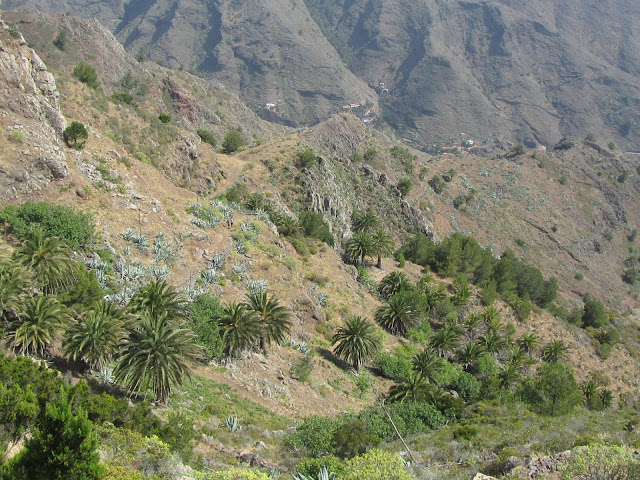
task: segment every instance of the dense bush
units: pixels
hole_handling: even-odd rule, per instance
[[[81,61],[75,65],[73,72],[74,77],[75,77],[81,82],[86,84],[91,88],[95,89],[99,86],[99,82],[97,80],[97,74],[93,66],[87,63]]]
[[[334,238],[330,231],[328,226],[321,214],[308,210],[301,213],[299,217],[299,222],[304,236],[315,238],[331,246],[334,246]]]
[[[86,245],[92,244],[94,237],[94,228],[93,221],[90,215],[76,212],[74,209],[60,205],[43,202],[28,202],[23,204],[7,206],[0,211],[0,222],[8,225],[9,231],[20,240],[24,240],[32,227],[40,228],[46,236],[58,237],[74,250]]]
[[[301,168],[311,168],[316,164],[317,160],[316,154],[311,149],[306,149],[298,153],[298,166]]]
[[[219,317],[222,311],[222,308],[218,299],[205,295],[197,296],[191,306],[191,312],[190,316],[192,329],[196,335],[196,342],[204,348],[206,358],[211,359],[223,357],[225,345],[220,327],[214,319]]]
[[[356,457],[349,461],[344,480],[411,480],[411,476],[406,470],[402,459],[398,454],[376,449],[368,452],[361,456]]]
[[[217,143],[214,135],[213,132],[203,128],[198,128],[197,133],[203,142],[208,144],[212,146],[214,149],[217,147]]]
[[[244,146],[244,140],[241,133],[237,129],[233,129],[228,131],[224,138],[222,145],[223,152],[227,154],[233,153],[237,151]]]
[[[557,295],[557,282],[555,278],[546,281],[539,270],[517,259],[512,251],[506,250],[499,260],[495,258],[489,249],[481,247],[473,238],[459,234],[449,236],[439,244],[435,244],[422,234],[417,234],[398,251],[408,260],[429,268],[440,275],[453,276],[463,272],[473,284],[484,288],[493,284],[499,293],[507,298],[514,295],[530,300],[535,304],[544,308],[551,304]]]

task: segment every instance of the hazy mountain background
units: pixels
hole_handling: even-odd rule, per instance
[[[497,137],[510,141],[550,145],[566,135],[584,136],[588,132],[614,141],[628,149],[639,149],[640,118],[640,5],[634,0],[607,1],[595,0],[510,0],[479,2],[428,0],[358,0],[298,1],[108,0],[97,2],[86,0],[4,0],[3,9],[27,7],[95,17],[111,29],[128,51],[219,80],[239,92],[249,106],[263,117],[291,125],[311,124],[339,110],[344,102],[381,101],[384,119],[419,147],[466,132],[479,138]],[[266,103],[276,103],[278,107],[267,112]],[[379,87],[383,81],[388,94]]]

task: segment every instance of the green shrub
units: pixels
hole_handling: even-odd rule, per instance
[[[81,61],[75,65],[73,72],[73,76],[77,78],[81,82],[86,84],[90,87],[94,89],[98,88],[99,84],[97,80],[97,74],[93,66],[87,63]]]
[[[46,236],[58,237],[73,249],[77,249],[84,245],[90,245],[94,239],[94,227],[92,218],[89,214],[79,213],[70,207],[43,202],[28,202],[21,205],[11,205],[0,210],[0,223],[7,223],[9,231],[20,240],[24,240],[32,227],[40,228]]]
[[[406,177],[402,177],[398,182],[397,187],[402,197],[406,197],[409,193],[413,185],[410,179]]]
[[[300,358],[293,361],[291,365],[291,374],[296,377],[299,381],[303,382],[307,382],[309,380],[314,364],[312,356],[307,353]]]
[[[65,142],[69,147],[77,150],[81,150],[84,146],[88,137],[88,132],[85,127],[81,122],[73,121],[71,125],[67,126],[63,132],[63,138]]]
[[[68,46],[68,42],[69,38],[66,30],[61,30],[56,36],[53,42],[54,46],[59,49],[59,50],[64,51],[66,50]]]
[[[204,476],[205,480],[271,480],[272,477],[264,473],[258,471],[254,471],[246,469],[241,469],[233,468],[225,471],[214,472],[211,476],[205,477]]]
[[[135,101],[133,95],[130,94],[130,93],[117,91],[113,93],[111,98],[116,102],[130,105],[134,106],[135,105]]]
[[[344,423],[334,432],[334,436],[336,451],[339,456],[343,458],[350,458],[364,453],[372,448],[379,446],[382,440],[379,436],[369,430],[364,422],[356,418],[351,418]]]
[[[315,238],[331,246],[334,246],[334,238],[329,229],[328,225],[321,214],[313,211],[308,210],[301,213],[299,217],[299,222],[304,236],[308,237]]]
[[[225,345],[222,333],[220,328],[215,320],[220,315],[222,308],[218,299],[207,295],[200,295],[193,300],[190,311],[191,327],[196,335],[196,342],[203,347],[206,358],[211,359],[223,357]]]
[[[12,130],[12,131],[8,133],[7,137],[10,142],[15,143],[24,143],[26,140],[26,134],[21,130]]]
[[[456,440],[464,440],[469,441],[475,437],[478,433],[478,431],[475,427],[467,425],[457,426],[453,431],[453,438]]]
[[[594,142],[596,141],[596,138],[594,134],[592,133],[588,133],[585,138],[587,141]]]
[[[334,419],[316,416],[306,417],[303,424],[297,428],[296,432],[288,435],[284,439],[285,446],[292,450],[299,452],[306,456],[311,456],[318,457],[324,455],[335,453],[335,445],[334,434],[340,425]]]
[[[563,480],[569,480],[577,478],[588,480],[609,479],[627,479],[640,478],[640,461],[632,455],[630,451],[618,446],[610,445],[596,445],[598,444],[579,447],[572,451],[568,460],[561,468]]]
[[[398,263],[398,268],[402,268],[401,269],[405,268],[405,266],[406,262],[405,257],[402,253],[397,253],[399,254],[395,255],[395,259]]]
[[[158,118],[160,122],[165,124],[170,122],[171,120],[171,116],[165,113],[160,113],[158,116]]]
[[[240,132],[236,129],[231,129],[233,130],[228,131],[223,140],[222,147],[224,153],[229,154],[236,152],[244,146],[244,140]]]
[[[217,147],[217,143],[214,134],[210,131],[204,128],[198,128],[197,133],[203,142],[208,144],[212,146],[214,149]]]
[[[302,459],[301,460],[296,467],[297,472],[301,474],[315,479],[320,471],[326,466],[327,472],[336,474],[337,478],[342,478],[342,477],[347,466],[338,458],[334,456],[324,456],[319,458],[311,458],[307,457]]]
[[[398,454],[376,449],[374,449],[361,456],[353,458],[348,463],[347,469],[343,480],[411,480],[411,475],[406,471],[402,459]]]
[[[306,149],[298,153],[298,166],[301,168],[310,168],[315,165],[317,161],[317,157],[314,151],[310,149]]]

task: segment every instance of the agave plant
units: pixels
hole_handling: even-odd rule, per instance
[[[243,428],[240,424],[238,418],[235,416],[228,416],[226,420],[226,424],[229,431],[233,433],[242,430]]]

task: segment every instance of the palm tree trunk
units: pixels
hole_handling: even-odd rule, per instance
[[[378,255],[377,263],[376,267],[379,269],[382,269],[381,260],[381,255]]]
[[[266,356],[268,352],[267,351],[265,338],[264,336],[260,336],[259,343],[259,347],[264,355]]]

